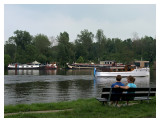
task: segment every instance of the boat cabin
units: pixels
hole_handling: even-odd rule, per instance
[[[149,61],[135,61],[135,65],[138,67],[142,68],[146,68],[149,67]]]
[[[111,64],[111,65],[115,63],[114,61],[100,61],[100,64]]]

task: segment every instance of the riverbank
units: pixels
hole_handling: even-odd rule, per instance
[[[104,106],[94,98],[90,99],[81,99],[73,101],[64,102],[50,103],[43,103],[29,104],[9,105],[5,106],[4,108],[5,118],[155,118],[156,116],[156,97],[153,97],[153,101],[152,99],[149,104],[147,101],[145,101],[141,103],[136,101],[134,105],[133,102],[130,102],[131,105],[127,106],[116,107],[114,106],[107,106],[109,105]]]

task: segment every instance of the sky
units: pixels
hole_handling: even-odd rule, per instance
[[[88,29],[88,31],[93,33],[95,36],[98,29],[102,29],[104,33],[107,38],[119,38],[123,40],[129,38],[133,38],[135,33],[137,33],[139,38],[146,36],[144,35],[150,36],[154,38],[156,37],[156,4],[4,4],[4,41],[7,41],[9,37],[13,36],[14,31],[18,30],[27,31],[34,36],[38,34],[42,34],[47,35],[50,40],[51,37],[56,38],[60,33],[65,31],[69,34],[70,42],[75,42],[73,41],[77,38],[77,34],[80,34],[84,29]]]

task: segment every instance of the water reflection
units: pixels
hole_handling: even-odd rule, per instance
[[[89,69],[70,69],[66,71],[66,75],[93,75],[93,70]]]
[[[8,75],[39,75],[39,70],[8,70]]]
[[[8,75],[56,75],[57,74],[57,70],[8,70]]]
[[[114,77],[99,77],[95,79],[97,84],[103,84],[106,86],[104,87],[109,87],[114,83],[116,82],[116,78]],[[150,85],[150,76],[145,76],[147,77],[135,77],[136,81],[135,79],[135,85],[136,83],[137,87],[149,87]],[[125,84],[126,86],[128,83],[126,78],[122,78],[121,82]]]

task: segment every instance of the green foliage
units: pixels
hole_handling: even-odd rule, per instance
[[[137,38],[133,40],[130,39],[122,40],[118,38],[106,38],[106,37],[101,29],[98,29],[95,38],[93,33],[88,31],[89,30],[85,29],[84,30],[79,33],[81,34],[77,34],[77,39],[76,37],[75,42],[70,42],[69,39],[69,34],[66,32],[61,33],[57,36],[56,40],[59,44],[57,45],[52,46],[51,43],[46,35],[40,34],[39,34],[35,36],[34,37],[29,34],[29,32],[18,30],[14,32],[14,36],[10,37],[4,46],[4,54],[9,55],[12,63],[18,62],[19,63],[28,63],[33,61],[36,60],[42,63],[56,62],[62,67],[66,67],[66,63],[81,62],[85,62],[83,63],[90,62],[99,63],[99,61],[104,60],[113,60],[117,62],[126,63],[130,63],[134,61],[135,60],[149,60],[151,65],[155,60],[156,62],[156,40],[151,37],[146,36],[141,38]],[[96,42],[92,40],[96,39]]]
[[[17,30],[14,32],[15,36],[10,37],[9,40],[14,42],[17,46],[23,48],[21,49],[25,49],[25,47],[26,45],[31,43],[32,37],[29,33],[30,32],[25,31]]]
[[[51,44],[51,43],[48,38],[48,37],[42,34],[39,34],[35,36],[33,40],[33,43],[37,49],[39,54],[45,54]]]
[[[37,57],[37,61],[42,62],[46,62],[47,61],[47,57],[45,55],[41,54]]]
[[[4,56],[4,65],[6,69],[8,65],[8,63],[9,65],[12,61],[10,56],[6,54]]]
[[[81,56],[77,59],[76,63],[84,63],[84,60],[82,56]]]
[[[94,35],[91,31],[90,33],[86,28],[83,32],[82,30],[80,35],[79,33],[77,36],[76,43],[75,41],[76,45],[76,58],[79,58],[79,56],[83,56],[85,61],[87,62],[88,60],[92,60],[93,58],[92,51],[93,53],[93,47],[92,49]]]
[[[67,32],[63,32],[62,34],[61,32],[59,36],[57,36],[58,43],[57,50],[57,59],[60,65],[63,65],[61,66],[66,67],[66,63],[72,63],[74,59],[74,54],[75,56],[74,51],[74,46],[73,44],[69,42],[69,34]]]
[[[16,45],[11,43],[6,42],[5,46],[4,47],[4,54],[8,54],[11,58],[15,60],[14,58],[15,58],[16,49]]]

